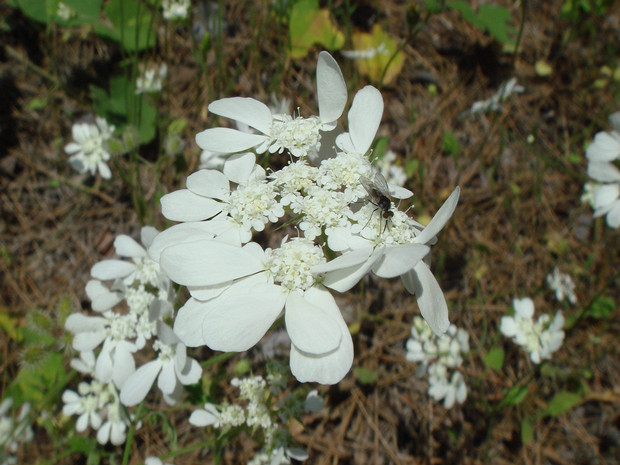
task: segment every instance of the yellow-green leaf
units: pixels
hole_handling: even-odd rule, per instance
[[[289,32],[291,48],[291,56],[294,58],[301,58],[305,56],[310,48],[315,44],[319,44],[329,50],[336,50],[341,48],[344,44],[344,34],[337,29],[336,25],[332,22],[328,9],[319,9],[318,0],[302,0],[294,4],[291,13],[289,28]]]
[[[397,47],[396,40],[384,32],[378,24],[375,24],[371,34],[360,32],[353,33],[353,39],[354,49],[361,52],[368,51],[375,51],[372,57],[355,59],[358,69],[362,75],[368,76],[371,81],[378,83],[387,84],[391,83],[401,70],[404,63],[404,54],[400,50],[390,62],[390,58],[396,53]]]

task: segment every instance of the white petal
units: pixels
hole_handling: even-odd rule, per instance
[[[418,304],[422,315],[433,331],[438,335],[442,334],[449,328],[448,310],[444,295],[429,267],[423,261],[419,261],[408,275],[412,279]]]
[[[612,228],[616,228],[617,229],[620,225],[620,201],[616,201],[613,206],[607,214],[606,219],[607,224]]]
[[[132,354],[132,350],[136,345],[122,341],[117,346],[114,352],[113,362],[114,366],[112,379],[117,388],[121,388],[128,377],[135,372],[135,362]]]
[[[223,172],[230,181],[239,184],[243,184],[247,182],[254,169],[256,161],[256,156],[251,152],[247,152],[240,154],[235,154],[228,158],[224,165]]]
[[[188,189],[192,192],[201,196],[222,200],[226,200],[230,194],[230,184],[228,179],[222,172],[215,170],[207,170],[203,169],[191,174],[187,179],[186,184]]]
[[[120,400],[122,404],[129,407],[138,404],[145,398],[154,382],[162,367],[160,360],[153,360],[138,368],[125,382],[120,393]]]
[[[100,162],[97,164],[98,170],[102,178],[107,180],[111,178],[111,171],[107,164],[104,163],[104,162]]]
[[[107,319],[102,317],[89,316],[79,313],[73,313],[65,320],[65,329],[73,333],[100,331],[106,325]]]
[[[388,183],[389,190],[392,197],[397,199],[401,199],[402,200],[407,199],[413,196],[413,192],[401,186],[396,185]]]
[[[460,188],[458,185],[424,229],[415,239],[416,242],[423,244],[427,243],[438,234],[452,216],[457,205],[460,193]]]
[[[148,250],[149,256],[159,263],[161,252],[164,248],[176,244],[186,242],[190,242],[201,239],[212,239],[214,234],[210,232],[212,221],[190,222],[177,224],[163,231],[156,236]]]
[[[189,423],[195,426],[202,427],[212,425],[217,421],[217,417],[218,413],[214,408],[215,412],[199,409],[192,412],[189,418]]]
[[[202,324],[206,313],[209,307],[205,305],[205,302],[198,301],[191,297],[178,311],[174,324],[174,331],[184,344],[189,347],[197,347],[205,344],[202,334]]]
[[[251,134],[228,128],[211,128],[197,134],[195,138],[197,145],[204,150],[221,153],[232,153],[246,151],[261,144],[269,139],[266,135]]]
[[[260,131],[265,134],[270,134],[272,125],[272,115],[269,107],[257,100],[252,98],[233,97],[220,99],[213,102],[208,106],[209,111],[218,115],[232,119],[246,124]]]
[[[371,86],[366,86],[358,91],[354,98],[351,108],[348,115],[349,125],[349,132],[357,153],[363,155],[368,151],[373,141],[382,118],[383,108],[383,100],[380,92],[375,88]]]
[[[346,132],[347,133],[342,133],[337,136],[335,142],[338,147],[345,152],[350,153],[358,153],[352,139],[350,133]]]
[[[126,438],[125,433],[126,429],[126,425],[120,421],[116,421],[111,423],[111,429],[110,442],[114,445],[118,446],[124,443]]]
[[[177,344],[181,341],[177,334],[173,330],[171,327],[161,321],[157,321],[157,336],[164,344],[169,345]]]
[[[168,363],[163,364],[157,380],[158,388],[165,394],[169,394],[173,393],[177,384],[177,380],[173,362],[169,361]]]
[[[91,275],[95,278],[102,280],[109,280],[122,278],[127,276],[136,270],[136,265],[132,262],[121,260],[109,259],[111,260],[104,260],[94,265],[91,270]]]
[[[162,214],[167,218],[174,221],[201,221],[212,217],[221,212],[222,208],[222,203],[210,198],[205,197],[198,195],[187,189],[181,189],[165,195],[160,200],[162,207]]]
[[[100,280],[89,280],[85,288],[86,293],[91,301],[92,309],[99,312],[107,310],[118,304],[122,299],[121,295],[115,292],[111,292]]]
[[[189,287],[188,289],[192,297],[201,301],[206,301],[216,297],[220,295],[224,291],[229,288],[233,281],[226,281],[228,282],[220,283],[215,285],[209,286],[205,286]]]
[[[300,351],[312,354],[324,354],[335,350],[341,342],[341,332],[337,322],[333,318],[328,311],[314,303],[310,289],[304,297],[294,292],[290,294],[286,302],[285,313],[285,319],[287,331],[292,342]],[[331,299],[330,305],[338,308],[329,292],[323,290]]]
[[[620,156],[620,141],[615,138],[610,134],[606,132],[600,132],[595,135],[594,141],[590,144],[586,150],[586,155],[589,160],[597,162],[609,162],[614,160]]]
[[[111,381],[114,367],[111,355],[110,350],[106,350],[107,340],[105,344],[104,342],[104,347],[99,354],[96,361],[95,370],[96,376],[98,380],[104,383]]]
[[[208,286],[247,276],[258,272],[264,269],[262,262],[242,248],[213,240],[201,240],[188,243],[176,244],[168,247],[162,251],[160,258],[160,265],[169,278],[177,283],[189,286]]]
[[[334,122],[340,118],[346,104],[348,95],[346,84],[338,64],[328,52],[322,51],[319,55],[317,63],[317,90],[319,106],[319,112],[320,120],[325,123]]]
[[[407,244],[399,246],[387,246],[381,258],[373,265],[372,270],[376,275],[385,278],[393,278],[402,275],[414,267],[416,263],[423,259],[430,251],[430,247],[420,244]]]
[[[595,162],[591,161],[588,165],[587,170],[589,176],[594,179],[600,182],[620,182],[620,170],[615,166],[611,163],[607,162]]]
[[[340,269],[345,269],[365,262],[372,254],[374,250],[371,246],[366,248],[360,249],[348,252],[324,264],[313,266],[310,271],[315,274],[328,272]]]
[[[115,238],[114,245],[116,253],[121,256],[126,257],[137,258],[146,256],[146,250],[132,238],[126,235],[120,235]]]
[[[354,286],[368,273],[371,268],[382,256],[384,248],[374,249],[366,261],[357,264],[346,268],[340,268],[326,273],[322,284],[339,292],[346,292]],[[350,253],[347,253],[332,261],[338,260]],[[359,251],[349,252],[352,253]]]
[[[292,374],[301,382],[318,382],[322,384],[335,384],[342,380],[351,367],[353,360],[353,344],[349,330],[338,309],[328,305],[324,308],[330,312],[340,328],[342,337],[339,345],[337,349],[327,354],[317,355],[308,354],[300,351],[291,343],[290,364]]]
[[[238,292],[225,294],[215,299],[208,301],[205,305],[208,309],[203,321],[203,338],[207,346],[214,350],[240,352],[253,347],[264,335],[281,312],[287,297],[279,286],[265,284],[261,286],[256,286],[244,293]]]
[[[182,372],[177,372],[177,376],[180,382],[184,385],[189,385],[197,383],[200,379],[202,375],[202,369],[200,365],[196,360],[192,358],[188,358],[185,368]]]
[[[150,247],[152,243],[155,238],[159,233],[157,229],[151,226],[145,226],[141,228],[141,241],[145,248]]]
[[[92,350],[98,346],[105,339],[106,335],[104,331],[95,331],[91,332],[87,331],[88,332],[81,332],[75,335],[72,344],[73,348],[79,351],[88,351]]]

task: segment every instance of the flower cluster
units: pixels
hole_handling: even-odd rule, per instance
[[[17,457],[13,454],[17,453],[21,443],[29,442],[33,440],[34,435],[33,431],[28,421],[28,417],[30,410],[30,405],[27,403],[21,405],[20,413],[15,417],[9,413],[13,405],[13,399],[9,397],[0,402],[0,464],[7,465],[15,465],[17,462]]]
[[[534,302],[529,298],[514,299],[513,304],[515,312],[514,316],[505,316],[501,318],[500,330],[503,335],[507,337],[512,338],[514,342],[524,348],[530,355],[531,360],[536,364],[540,363],[542,359],[550,359],[551,355],[561,347],[564,337],[564,333],[562,329],[564,324],[564,318],[561,311],[557,312],[553,320],[546,314],[541,315],[535,323],[533,319],[534,309]]]
[[[422,376],[427,372],[429,376],[429,385],[428,394],[438,401],[443,399],[445,408],[451,408],[456,402],[463,403],[467,396],[467,387],[462,372],[458,370],[463,363],[462,355],[469,351],[469,336],[466,331],[451,324],[446,332],[442,336],[437,336],[423,319],[416,315],[411,331],[411,337],[406,344],[406,357],[408,361],[420,363],[417,375]]]
[[[137,77],[135,94],[139,94],[157,92],[161,92],[163,85],[163,81],[167,76],[168,70],[166,64],[161,64],[158,69],[156,68],[149,68],[142,71],[141,75]]]
[[[609,117],[613,130],[609,132],[600,132],[596,134],[594,140],[588,147],[586,151],[588,162],[587,173],[596,183],[586,183],[584,198],[589,201],[594,209],[594,217],[606,216],[606,221],[609,227],[616,228],[620,227],[620,170],[617,166],[620,162],[620,112],[616,112]]]
[[[261,376],[253,376],[245,378],[233,378],[230,383],[240,391],[239,399],[246,402],[245,407],[235,404],[225,404],[217,406],[208,402],[203,409],[194,410],[189,419],[191,424],[201,427],[211,426],[220,430],[224,430],[245,425],[253,432],[260,431],[263,439],[263,449],[257,453],[250,463],[257,465],[264,464],[283,465],[291,463],[290,458],[302,461],[308,458],[308,454],[303,450],[291,445],[292,440],[291,435],[286,426],[289,421],[298,417],[304,412],[316,412],[322,409],[324,405],[323,400],[316,390],[312,390],[303,397],[300,392],[283,394],[289,374],[284,366],[275,362],[268,367],[269,373],[266,379]]]
[[[116,238],[114,244],[117,254],[130,260],[109,259],[97,263],[91,270],[92,279],[86,284],[86,292],[92,303],[92,309],[99,315],[89,316],[76,312],[67,318],[65,327],[74,334],[73,347],[80,352],[80,357],[71,363],[75,369],[94,378],[90,383],[82,382],[76,391],[66,391],[63,395],[65,415],[78,415],[77,430],[83,432],[89,425],[98,432],[98,442],[120,444],[125,440],[125,430],[129,420],[121,407],[135,405],[144,399],[156,379],[166,401],[172,404],[180,397],[182,385],[193,384],[200,378],[201,370],[197,362],[186,356],[186,347],[162,319],[172,315],[175,296],[169,280],[156,262],[151,259],[145,248],[151,244],[158,231],[148,225],[141,230],[142,246],[129,236],[121,235]],[[157,358],[136,369],[133,355],[139,350],[148,348],[147,342],[154,340],[151,347],[158,352]],[[106,285],[105,281],[112,281],[111,287]]]
[[[567,274],[560,272],[556,266],[552,272],[546,278],[547,284],[555,293],[557,300],[561,302],[566,298],[571,304],[575,305],[577,302],[577,298],[575,294],[575,285],[570,276]]]
[[[115,127],[108,124],[104,118],[96,117],[96,124],[86,123],[77,123],[72,126],[72,134],[74,141],[66,145],[64,149],[67,154],[71,155],[68,161],[71,166],[81,174],[88,173],[95,175],[98,171],[102,178],[107,179],[111,179],[111,172],[106,162],[110,160],[111,156],[106,142],[112,137]]]
[[[181,20],[187,18],[188,12],[191,5],[191,0],[162,0],[162,5],[163,15],[164,19],[169,20]]]
[[[282,314],[291,340],[290,367],[297,380],[331,384],[339,382],[349,371],[354,356],[350,332],[330,291],[347,292],[370,272],[385,278],[401,277],[406,289],[416,296],[422,314],[436,333],[441,334],[449,327],[448,309],[442,292],[429,267],[430,249],[458,203],[459,187],[450,195],[426,228],[395,207],[391,199],[407,199],[413,194],[406,189],[386,182],[368,156],[384,110],[380,91],[368,85],[357,93],[348,114],[348,132],[337,135],[334,146],[321,143],[327,133],[334,130],[347,102],[346,85],[336,61],[326,52],[320,53],[317,66],[319,115],[306,118],[276,113],[262,103],[251,98],[232,97],[214,101],[208,106],[211,112],[237,121],[248,129],[210,128],[195,136],[199,147],[212,153],[228,154],[221,170],[203,169],[187,177],[187,188],[167,194],[161,200],[163,215],[170,220],[181,222],[158,235],[148,251],[172,280],[187,287],[191,297],[179,311],[173,328],[186,346],[207,346],[216,351],[245,351],[255,345]],[[251,240],[254,234],[277,222],[297,224],[299,238],[283,238],[279,248],[265,248]],[[268,174],[256,161],[256,155],[286,152],[292,157],[286,167]]]

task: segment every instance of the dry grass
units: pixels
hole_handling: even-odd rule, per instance
[[[355,339],[355,366],[378,371],[378,382],[363,386],[351,375],[335,387],[321,387],[330,410],[308,418],[295,438],[309,449],[311,464],[620,464],[620,360],[618,311],[608,320],[585,319],[568,332],[563,348],[553,357],[560,374],[552,376],[533,375],[527,401],[511,409],[493,411],[503,392],[533,369],[520,350],[499,339],[497,326],[516,296],[533,296],[538,310],[551,313],[558,307],[543,281],[556,264],[575,278],[580,306],[587,306],[602,293],[618,299],[619,236],[580,202],[587,162],[571,162],[570,154],[583,155],[585,143],[606,126],[606,116],[617,109],[618,87],[592,88],[601,66],[617,61],[620,12],[618,7],[571,30],[557,18],[561,0],[531,2],[521,49],[514,65],[487,37],[451,11],[434,18],[404,50],[408,59],[396,83],[382,90],[386,108],[379,135],[386,135],[403,162],[416,159],[425,171],[409,180],[419,214],[433,214],[455,184],[462,188],[460,204],[435,250],[433,269],[449,301],[452,322],[469,330],[473,350],[464,367],[470,391],[466,404],[448,411],[428,399],[425,381],[415,378],[415,366],[404,361],[404,344],[417,306],[398,282],[371,280],[338,301],[352,322],[362,322]],[[61,149],[70,138],[71,122],[90,113],[88,84],[103,85],[121,60],[118,48],[93,35],[53,28],[49,33],[6,6],[0,6],[0,19],[13,28],[3,32],[0,50],[0,155],[0,242],[2,246],[0,310],[20,319],[34,306],[53,314],[62,298],[70,297],[76,310],[89,307],[83,289],[92,264],[113,254],[112,241],[120,233],[137,235],[140,225],[126,187],[118,180],[93,184],[72,172]],[[277,31],[261,6],[234,0],[225,8],[229,34],[223,39],[224,74],[231,81],[218,82],[217,57],[211,50],[204,74],[194,56],[188,30],[173,30],[166,48],[155,52],[171,69],[170,91],[162,105],[170,118],[187,118],[187,174],[176,176],[166,162],[159,176],[167,191],[177,189],[198,163],[192,135],[215,123],[205,110],[216,91],[268,100],[271,91],[290,98],[307,115],[315,109],[312,81],[318,48],[303,60],[293,61],[278,54]],[[543,408],[553,393],[582,381],[588,385],[587,399],[569,413],[537,422],[532,442],[521,443],[520,420]],[[514,75],[527,91],[509,100],[499,115],[460,116],[473,102],[490,96],[502,81]],[[354,24],[365,29],[376,19],[395,37],[406,37],[402,2],[364,2],[364,7],[377,13]],[[130,463],[170,451],[167,437],[154,426],[138,430]],[[3,336],[0,340],[0,392],[19,370],[18,345]],[[42,428],[37,428],[37,441],[21,452],[25,464],[49,458],[54,448]],[[243,437],[229,445],[223,455],[223,463],[242,463],[252,454],[253,442]],[[481,358],[494,343],[506,348],[506,362],[501,372],[486,370]],[[198,430],[187,427],[185,411],[169,418],[177,427],[180,448],[198,441]],[[462,147],[457,157],[441,153],[444,131],[453,132]],[[213,456],[193,452],[174,458],[174,464],[212,463]],[[338,57],[347,80],[359,89],[364,83],[351,65]],[[142,173],[148,203],[156,205],[153,174]],[[422,72],[435,77],[441,92],[433,97],[419,78]],[[533,64],[542,59],[550,64],[554,73],[548,78],[537,77]],[[148,159],[156,156],[152,144],[141,153]],[[83,463],[75,454],[57,463]],[[520,9],[507,2],[514,18],[520,18]],[[45,106],[32,110],[34,99],[45,99]],[[165,227],[162,216],[154,215],[155,225]],[[275,89],[271,76],[283,72]],[[589,379],[582,378],[586,367],[592,373]]]

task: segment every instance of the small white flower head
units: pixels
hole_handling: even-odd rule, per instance
[[[198,382],[202,373],[201,367],[195,359],[187,357],[185,346],[171,328],[158,320],[157,325],[158,340],[152,346],[158,353],[158,357],[137,369],[132,375],[127,378],[121,389],[120,398],[123,405],[130,406],[136,405],[145,398],[156,379],[159,388],[162,392],[167,403],[174,404],[179,393],[180,385],[189,385]]]
[[[436,400],[443,399],[445,408],[451,408],[456,402],[463,403],[466,398],[467,389],[463,375],[458,369],[463,363],[462,355],[469,351],[469,335],[464,329],[451,325],[443,336],[437,336],[423,318],[416,316],[411,329],[411,337],[406,343],[407,352],[406,356],[407,360],[420,363],[417,374],[420,378],[426,371],[429,376],[429,395]]]
[[[274,281],[282,286],[290,292],[300,291],[304,291],[316,285],[317,277],[311,272],[311,268],[326,261],[322,250],[310,240],[306,238],[293,238],[289,240],[285,237],[280,247],[276,249],[267,249],[265,266]]]
[[[65,146],[65,152],[70,155],[69,162],[72,167],[81,174],[88,173],[95,175],[98,171],[102,178],[111,179],[111,172],[106,163],[112,157],[108,150],[107,141],[111,138],[114,131],[114,126],[109,126],[107,122],[102,118],[96,117],[96,124],[84,123],[75,123],[72,128],[72,133],[74,141]]]
[[[600,184],[590,188],[587,197],[594,209],[594,217],[606,216],[607,225],[614,228],[620,227],[620,170],[617,165],[620,157],[620,130],[617,126],[619,112],[611,115],[610,120],[614,126],[614,130],[607,132],[600,132],[596,134],[593,142],[587,147],[586,154],[588,161],[588,175]]]
[[[188,10],[191,5],[191,0],[162,0],[163,17],[168,20],[181,20],[187,18]]]
[[[515,312],[514,316],[505,316],[501,318],[500,330],[504,336],[512,338],[514,342],[524,348],[530,355],[531,360],[536,364],[540,363],[543,359],[550,359],[551,355],[560,348],[564,337],[564,333],[562,329],[564,324],[564,317],[560,311],[557,312],[554,318],[550,323],[550,317],[546,314],[541,315],[536,322],[533,320],[534,310],[534,302],[529,298],[514,299],[513,304]]]
[[[13,404],[13,399],[7,396],[0,404],[0,447],[0,463],[7,464],[12,464],[17,463],[17,458],[13,456],[18,450],[21,444],[32,441],[34,437],[34,433],[28,420],[28,416],[30,412],[30,404],[26,403],[22,404],[19,414],[13,415],[11,411]]]
[[[375,165],[380,171],[388,183],[394,185],[403,187],[407,180],[406,173],[401,165],[394,163],[398,160],[396,155],[392,150],[388,150],[383,157],[376,160]]]
[[[557,300],[561,302],[566,298],[571,304],[575,305],[577,302],[577,298],[575,294],[575,285],[570,276],[561,272],[556,266],[552,272],[546,278],[547,283],[549,286],[555,293]]]
[[[430,365],[428,370],[429,374],[429,388],[428,392],[431,397],[438,401],[443,399],[445,409],[451,409],[457,401],[460,404],[466,400],[467,394],[467,387],[461,372],[457,371],[453,371],[451,377],[447,367],[440,363]]]
[[[135,94],[151,93],[156,92],[161,92],[163,85],[163,80],[167,77],[168,71],[167,66],[165,63],[156,68],[147,68],[142,70],[141,75],[137,77]]]
[[[273,113],[268,106],[252,98],[235,97],[221,99],[213,102],[208,106],[211,112],[249,126],[255,133],[227,128],[210,128],[196,135],[196,143],[204,150],[219,153],[237,153],[254,148],[258,154],[268,151],[272,153],[288,150],[290,154],[296,157],[312,157],[320,150],[320,131],[332,131],[336,126],[336,122],[343,112],[347,97],[346,83],[336,62],[327,52],[320,52],[317,64],[317,89],[319,105],[319,115],[308,118],[293,118],[287,115]]]
[[[130,421],[121,407],[116,389],[112,383],[102,383],[93,379],[90,383],[82,382],[78,385],[78,391],[66,390],[61,397],[64,403],[63,414],[68,416],[77,415],[76,430],[83,433],[89,426],[97,432],[97,439],[100,444],[105,444],[109,442],[115,445],[121,445],[126,440],[126,430]]]

